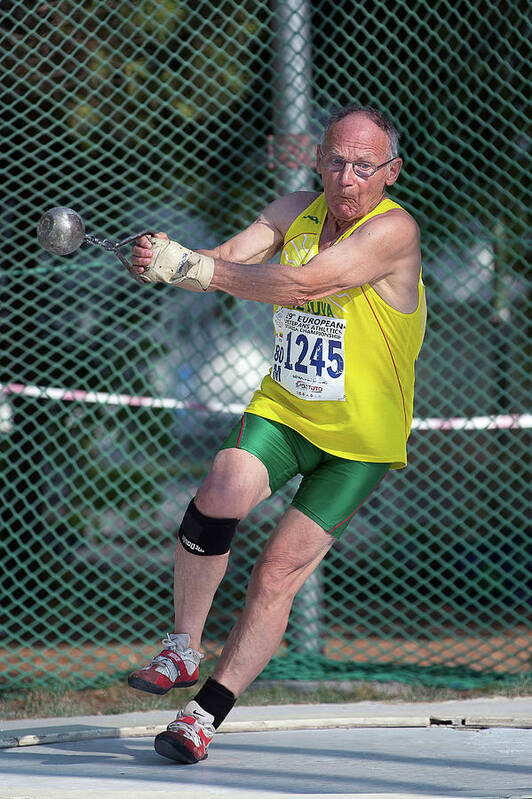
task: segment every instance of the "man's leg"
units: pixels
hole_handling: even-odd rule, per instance
[[[234,448],[220,451],[216,456],[210,471],[195,497],[195,504],[198,510],[207,517],[243,519],[258,504],[270,495],[268,472],[260,460],[248,452]],[[174,581],[175,633],[187,632],[190,636],[190,646],[199,649],[204,625],[218,586],[226,571],[229,554],[200,556],[187,551],[178,540],[175,556]]]
[[[230,711],[236,699],[260,673],[278,648],[285,630],[294,596],[306,579],[317,566],[335,540],[313,521],[296,508],[290,507],[266,545],[253,570],[242,615],[230,634],[214,672],[196,695],[168,726],[167,730],[157,735],[154,743],[155,749],[159,754],[181,763],[195,763],[207,757],[208,746],[216,730]]]
[[[175,632],[163,639],[163,649],[150,663],[129,675],[128,684],[135,689],[157,694],[166,694],[172,687],[193,685],[198,679],[199,663],[202,656],[199,651],[204,625],[215,594],[228,564],[230,539],[238,520],[245,517],[252,508],[270,494],[268,471],[260,460],[247,451],[231,448],[220,451],[215,458],[211,470],[185,514],[180,528],[185,546],[178,540],[176,548],[174,566],[174,588]],[[197,554],[212,550],[223,554]],[[207,548],[198,545],[197,541],[205,543]]]
[[[317,524],[294,507],[290,506],[255,564],[250,580],[244,610],[228,638],[213,674],[214,679],[238,697],[262,671],[276,651],[282,640],[295,594],[321,561],[335,540]]]

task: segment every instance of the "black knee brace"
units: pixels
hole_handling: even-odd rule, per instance
[[[231,518],[217,518],[204,515],[198,510],[193,499],[192,499],[183,517],[178,534],[180,540],[183,546],[188,552],[202,556],[226,554],[229,550],[231,541],[240,520]]]

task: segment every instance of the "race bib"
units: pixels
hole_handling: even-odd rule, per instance
[[[345,367],[344,340],[346,320],[310,314],[299,310],[293,310],[281,307],[276,310],[273,318],[275,333],[274,353],[271,377],[292,394],[302,399],[308,400],[345,401]]]

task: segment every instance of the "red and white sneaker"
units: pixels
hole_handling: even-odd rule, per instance
[[[128,680],[129,686],[139,690],[160,695],[164,694],[173,687],[190,687],[197,682],[199,674],[199,663],[203,656],[200,652],[190,648],[190,635],[182,633],[178,634],[168,634],[162,641],[164,649],[147,665],[129,675]]]
[[[168,725],[167,730],[157,735],[154,742],[155,749],[158,754],[182,764],[189,764],[196,763],[208,757],[208,746],[215,732],[213,724],[214,716],[206,713],[196,701],[191,700],[182,711],[178,711],[176,719]]]

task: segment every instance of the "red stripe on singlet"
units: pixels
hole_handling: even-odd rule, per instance
[[[384,339],[387,348],[391,359],[401,397],[403,410],[405,434],[407,431],[407,418],[405,402],[403,390],[394,356],[389,342],[372,304],[363,287],[360,287],[363,295],[366,300]]]

